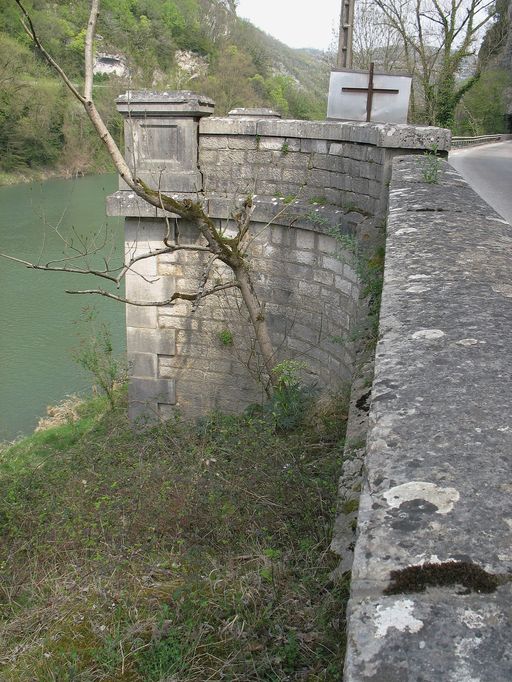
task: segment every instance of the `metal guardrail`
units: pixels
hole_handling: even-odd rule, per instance
[[[468,146],[484,144],[488,143],[497,142],[502,139],[502,135],[498,134],[493,135],[486,135],[470,137],[452,137],[451,142],[451,148],[459,148]]]

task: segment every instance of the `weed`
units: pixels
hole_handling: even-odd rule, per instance
[[[362,296],[367,300],[368,313],[365,326],[352,331],[350,337],[351,341],[366,339],[366,342],[372,346],[376,344],[378,333],[378,327],[383,278],[385,249],[382,245],[369,254],[364,252],[360,247],[357,238],[353,235],[340,234],[337,229],[333,228],[328,232],[336,241],[340,250],[334,254],[340,261],[352,267],[356,273],[362,285]]]
[[[312,389],[303,384],[299,374],[307,368],[307,363],[294,360],[285,360],[274,367],[273,372],[277,379],[277,383],[272,398],[264,408],[272,415],[273,422],[276,429],[285,430],[294,429],[302,422],[308,405],[311,401],[313,396]]]
[[[343,503],[342,508],[342,509],[345,514],[349,514],[357,511],[359,507],[359,499],[350,499],[352,500],[347,500]]]
[[[170,609],[168,605],[163,605],[149,646],[142,649],[136,656],[138,670],[144,680],[151,682],[158,682],[163,679],[181,672],[186,664],[184,647],[177,632],[172,628],[172,622],[169,618],[170,614]]]
[[[300,385],[300,372],[307,369],[307,363],[295,360],[284,360],[273,368],[273,371],[277,379],[278,385],[280,387],[295,387]]]
[[[218,334],[218,338],[221,344],[225,346],[232,346],[234,342],[233,335],[231,331],[227,329],[222,329]]]
[[[313,196],[315,197],[311,197],[308,201],[309,204],[317,204],[324,205],[328,203],[327,197],[323,196]]]
[[[280,657],[284,663],[283,667],[286,672],[293,672],[296,668],[296,663],[300,655],[300,651],[299,642],[295,633],[291,632],[287,635],[286,641],[281,648]]]
[[[358,273],[362,270],[361,255],[359,246],[356,235],[346,234],[340,234],[338,230],[333,229],[328,232],[336,239],[336,241],[339,247],[348,253],[350,262]],[[343,259],[343,254],[338,254],[338,258]]]
[[[320,214],[315,211],[312,211],[307,214],[304,217],[307,221],[311,223],[320,227],[326,227],[330,224],[326,217]],[[338,228],[332,228],[335,229],[339,229],[339,225]]]
[[[106,673],[113,674],[122,667],[123,662],[122,639],[118,630],[115,636],[108,634],[105,636],[102,644],[99,643],[94,649],[94,659],[102,670]]]
[[[285,156],[289,153],[289,142],[288,144],[285,140],[282,145],[281,150],[280,150],[284,157]]]
[[[297,197],[296,195],[292,195],[292,194],[288,195],[278,194],[274,196],[276,197],[275,198],[282,200],[284,204],[291,204]]]
[[[421,171],[423,180],[427,183],[432,184],[437,184],[439,181],[439,177],[443,162],[438,155],[438,150],[436,145],[432,145],[429,149],[425,151],[422,157],[422,164]]]

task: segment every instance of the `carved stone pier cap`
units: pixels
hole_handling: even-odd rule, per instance
[[[128,91],[116,100],[118,110],[125,119],[125,157],[135,176],[140,178],[153,188],[175,193],[200,191],[202,187],[202,177],[198,169],[198,125],[200,117],[212,115],[215,103],[210,98],[187,91]],[[120,189],[128,189],[127,185],[120,179]]]
[[[228,116],[232,118],[235,117],[255,117],[260,119],[269,118],[281,118],[281,114],[278,112],[269,108],[236,108],[228,111]]]

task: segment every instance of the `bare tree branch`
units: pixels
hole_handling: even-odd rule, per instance
[[[206,289],[206,285],[209,279],[213,265],[214,265],[218,257],[215,254],[211,255],[206,264],[203,273],[202,278],[200,282],[197,294],[192,307],[192,312],[195,312],[198,304]]]
[[[0,252],[0,257],[19,263],[30,269],[54,272],[64,272],[78,274],[94,275],[111,281],[118,285],[135,264],[141,261],[158,255],[171,253],[183,250],[195,252],[211,252],[205,247],[190,245],[178,245],[150,251],[130,258],[126,264],[110,268],[107,259],[104,259],[105,267],[104,271],[88,267],[87,268],[71,267],[66,265],[59,267],[55,265],[58,263],[65,263],[89,256],[100,252],[102,248],[101,245],[93,250],[81,252],[76,255],[52,260],[44,264],[37,262],[36,263],[15,257],[6,253]],[[142,275],[138,275],[147,281],[152,281],[147,279]],[[118,275],[113,275],[116,271],[120,271]]]
[[[190,294],[188,293],[175,292],[170,298],[162,301],[136,301],[112,293],[102,289],[74,290],[66,290],[66,293],[77,295],[99,295],[105,297],[127,304],[139,307],[157,307],[168,306],[173,304],[180,300],[195,302],[199,300],[228,289],[235,288],[240,288],[238,282],[231,282],[215,286],[211,289],[206,290]]]
[[[489,0],[374,0],[387,22],[400,36],[405,48],[407,67],[415,76],[411,102],[412,115],[415,119],[428,124],[449,127],[453,124],[454,111],[463,93],[457,82],[458,73],[465,57],[473,53],[475,41],[480,30],[493,16],[487,11],[493,3]],[[479,77],[477,73],[475,78],[469,79],[463,86],[464,91],[469,90]],[[407,55],[409,49],[414,56],[410,60]],[[421,109],[417,106],[419,100]]]
[[[85,41],[85,53],[84,57],[85,61],[85,72],[84,97],[88,102],[92,100],[93,71],[94,57],[93,50],[95,31],[97,19],[99,12],[99,0],[91,0],[91,7]]]
[[[19,263],[30,269],[54,272],[63,272],[68,273],[92,275],[109,280],[117,284],[119,283],[117,277],[111,275],[106,272],[87,268],[87,269],[64,266],[60,267],[57,267],[49,265],[39,265],[4,253],[0,253],[0,257]]]
[[[20,9],[24,18],[21,23],[24,29],[32,40],[43,57],[52,69],[56,71],[59,76],[63,81],[75,97],[83,104],[85,103],[84,98],[71,82],[70,80],[64,71],[45,49],[39,40],[30,17],[20,0],[14,0]]]

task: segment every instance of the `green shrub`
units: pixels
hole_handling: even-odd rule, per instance
[[[93,307],[88,306],[82,310],[81,327],[87,329],[87,334],[83,330],[79,333],[80,345],[73,353],[73,357],[76,363],[91,374],[100,390],[105,394],[112,408],[115,408],[116,387],[124,382],[127,377],[127,365],[126,360],[115,356],[110,327],[107,323],[98,319],[98,311]]]

